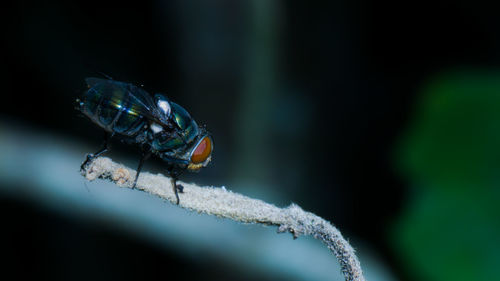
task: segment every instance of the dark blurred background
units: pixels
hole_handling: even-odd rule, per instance
[[[215,150],[212,165],[197,174],[183,175],[183,180],[228,188],[284,207],[292,202],[333,222],[358,249],[360,244],[372,250],[396,280],[488,280],[500,274],[499,176],[500,107],[500,19],[496,8],[487,1],[324,1],[214,1],[19,1],[3,5],[0,20],[3,27],[1,65],[2,104],[0,137],[25,131],[57,136],[85,146],[89,153],[99,148],[102,131],[75,111],[72,103],[85,90],[84,77],[106,74],[117,80],[136,83],[151,93],[162,92],[186,108],[200,125],[205,123],[214,136]],[[159,276],[155,269],[165,265],[182,279],[266,280],[265,275],[242,277],[241,269],[227,269],[222,261],[194,262],[136,236],[122,235],[107,223],[91,219],[82,221],[32,199],[0,193],[4,251],[11,263],[1,265],[23,276],[57,279],[134,279]],[[140,157],[136,149],[115,142],[109,157],[129,159],[134,166]],[[144,170],[162,172],[161,160],[150,160]],[[119,260],[104,268],[101,260]],[[15,182],[3,180],[2,185],[18,186]],[[3,167],[13,163],[2,157]],[[72,163],[76,174],[79,162]]]

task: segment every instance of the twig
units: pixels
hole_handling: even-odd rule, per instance
[[[359,281],[365,280],[358,260],[354,250],[333,225],[312,213],[302,210],[298,205],[292,204],[286,208],[279,208],[273,205],[235,193],[224,188],[202,187],[192,184],[182,183],[184,190],[180,195],[180,202],[179,206],[197,212],[231,219],[235,221],[246,223],[258,223],[266,225],[277,225],[279,233],[289,232],[296,238],[301,235],[310,235],[326,244],[338,260],[346,280]],[[109,158],[99,157],[87,165],[81,174],[89,180],[100,178],[110,180],[123,187],[132,187],[136,171],[114,162]],[[135,188],[145,191],[176,204],[176,199],[170,179],[160,174],[154,175],[146,172],[142,172]]]

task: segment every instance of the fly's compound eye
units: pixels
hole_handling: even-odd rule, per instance
[[[198,164],[203,162],[207,160],[207,158],[211,155],[212,149],[212,141],[210,137],[206,136],[198,143],[198,144],[192,154],[191,158],[191,162],[195,164]]]

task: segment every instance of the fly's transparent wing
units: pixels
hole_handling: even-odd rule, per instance
[[[128,83],[105,79],[91,77],[85,79],[89,89],[84,96],[84,99],[91,101],[96,101],[96,106],[99,105],[104,108],[110,108],[121,111],[126,114],[134,116],[143,116],[151,120],[168,127],[169,126],[160,120],[164,119],[162,118],[155,102],[148,92],[132,84]]]

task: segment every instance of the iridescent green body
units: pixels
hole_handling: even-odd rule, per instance
[[[176,137],[168,139],[158,138],[152,141],[152,147],[160,151],[181,147],[185,143],[191,143],[195,139],[199,132],[198,126],[194,120],[190,117],[187,111],[176,103],[170,102],[172,110],[173,119],[178,127],[180,128],[179,137]]]
[[[98,125],[111,134],[124,136],[130,142],[150,145],[152,151],[167,161],[187,165],[193,148],[206,133],[204,129],[199,128],[197,124],[191,117],[187,111],[179,105],[170,101],[162,95],[157,94],[154,99],[143,89],[129,83],[97,78],[87,78],[88,89],[79,104],[80,111]],[[158,101],[166,101],[167,113],[158,106]],[[157,131],[151,129],[156,126]]]
[[[156,94],[153,99],[146,91],[132,84],[109,79],[87,78],[88,89],[83,96],[82,101],[78,100],[78,108],[81,112],[107,132],[103,147],[94,154],[87,155],[87,159],[82,165],[82,170],[92,160],[108,150],[108,141],[113,136],[120,136],[129,142],[139,144],[142,152],[142,156],[138,166],[133,186],[135,186],[144,162],[151,154],[155,154],[168,163],[167,171],[171,177],[173,188],[179,204],[178,192],[182,192],[182,187],[176,184],[178,176],[185,170],[197,171],[203,167],[207,166],[210,161],[213,148],[213,141],[210,135],[204,128],[200,128],[183,107],[169,100],[161,94]]]

